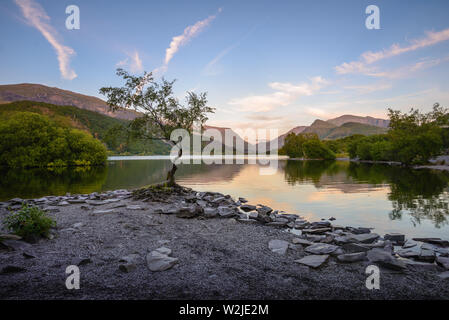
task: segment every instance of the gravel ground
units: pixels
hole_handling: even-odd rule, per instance
[[[0,269],[11,265],[25,268],[23,272],[4,274],[0,275],[0,299],[449,299],[449,279],[443,280],[437,276],[443,270],[418,270],[408,269],[404,272],[396,272],[381,268],[380,290],[368,290],[365,286],[367,261],[348,264],[339,263],[333,257],[323,266],[318,269],[311,269],[293,261],[305,256],[303,250],[290,248],[284,256],[273,252],[268,248],[268,242],[273,239],[291,241],[295,236],[284,229],[266,226],[258,223],[243,223],[227,218],[201,219],[182,219],[172,215],[164,215],[154,212],[161,204],[129,200],[128,204],[141,205],[145,210],[130,210],[119,207],[115,213],[94,214],[93,210],[103,209],[109,205],[88,209],[81,209],[82,203],[61,207],[59,212],[49,214],[57,220],[56,236],[53,240],[43,239],[27,248],[36,258],[26,258],[21,251],[0,251]],[[163,246],[171,248],[173,257],[180,259],[174,267],[166,271],[152,272],[147,268],[145,257],[149,252]],[[84,258],[89,258],[90,262],[80,265],[81,278],[79,290],[68,290],[65,285],[67,265],[77,264]],[[139,255],[136,269],[128,273],[119,270],[120,258],[135,253]],[[2,209],[0,219],[7,213]]]

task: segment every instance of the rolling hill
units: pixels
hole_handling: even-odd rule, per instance
[[[169,153],[170,147],[166,144],[157,140],[149,141],[127,141],[127,137],[117,129],[129,124],[129,120],[114,118],[100,113],[71,106],[64,106],[32,101],[18,101],[5,104],[0,104],[0,122],[4,121],[13,115],[19,112],[31,112],[43,115],[54,121],[64,127],[76,128],[89,132],[104,143],[113,154],[125,153],[134,154],[144,154],[151,155],[156,154],[160,155]]]
[[[81,94],[70,91],[38,84],[32,84],[24,83],[22,84],[0,85],[0,103],[7,103],[26,100],[29,101],[43,102],[61,106],[75,106],[79,108],[97,112],[108,116],[114,118],[129,120],[135,119],[138,113],[128,110],[118,110],[115,112],[111,112],[106,102],[96,97]]]

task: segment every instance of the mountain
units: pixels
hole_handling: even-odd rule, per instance
[[[54,87],[50,87],[38,84],[34,84],[22,83],[23,84],[0,85],[0,103],[7,103],[17,101],[25,101],[23,100],[42,102],[63,106],[74,106],[79,108],[97,112],[106,115],[110,117],[128,120],[134,119],[139,114],[133,111],[121,109],[114,112],[110,111],[106,102],[96,97],[81,94],[66,90],[64,90]]]
[[[332,129],[325,135],[324,139],[328,139],[330,140],[342,138],[352,135],[356,134],[369,135],[381,134],[385,133],[389,130],[384,127],[375,126],[361,123],[349,122],[343,124],[340,126]]]
[[[329,139],[329,140],[341,138],[356,134],[369,135],[380,134],[388,132],[389,120],[381,119],[368,116],[364,117],[352,115],[345,115],[324,121],[319,119],[315,120],[310,126],[299,126],[292,129],[286,133],[278,137],[278,148],[281,148],[284,144],[286,136],[290,133],[315,133],[322,139]],[[270,150],[276,150],[273,146]]]
[[[324,139],[331,130],[339,126],[333,125],[334,124],[318,119],[317,118],[310,126],[305,128],[302,133],[315,133],[322,139]]]
[[[18,112],[31,112],[43,115],[60,125],[66,127],[79,129],[90,133],[104,143],[112,153],[117,154],[121,153],[155,155],[169,154],[170,146],[158,140],[148,141],[127,141],[126,135],[118,129],[128,124],[129,120],[114,118],[100,113],[71,106],[61,106],[42,102],[28,101],[17,101],[10,103],[0,104],[0,122],[5,121]]]
[[[214,126],[204,125],[203,128],[205,130],[210,129],[214,129],[219,131],[221,136],[220,139],[222,143],[222,149],[224,154],[227,149],[228,152],[232,152],[234,153],[236,146],[240,144],[243,144],[244,149],[244,153],[247,154],[249,149],[254,148],[256,147],[252,144],[243,139],[234,131],[230,128],[218,127]],[[225,134],[226,130],[231,130],[227,133],[233,136],[233,140],[230,142],[225,139],[226,138]],[[207,142],[204,144],[208,144]]]
[[[352,115],[342,115],[342,116],[332,119],[326,121],[336,126],[340,126],[346,123],[358,123],[365,124],[378,127],[387,128],[388,128],[389,124],[389,120],[375,118],[368,116],[364,117]]]

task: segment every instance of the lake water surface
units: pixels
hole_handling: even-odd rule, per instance
[[[279,160],[275,175],[260,175],[260,166],[256,164],[241,164],[215,165],[197,164],[181,165],[176,174],[179,183],[199,191],[216,191],[236,197],[246,197],[251,204],[264,204],[287,213],[297,213],[313,221],[335,217],[334,224],[373,227],[382,235],[387,232],[403,232],[409,237],[438,237],[449,240],[449,211],[448,207],[449,195],[449,173],[427,170],[413,170],[394,166],[375,164],[364,164],[342,161],[335,162]],[[109,161],[106,167],[89,169],[81,168],[52,171],[39,169],[27,170],[5,170],[0,172],[0,201],[16,197],[33,198],[49,195],[79,194],[126,188],[137,188],[164,180],[171,165],[169,160],[152,157],[138,160],[121,160],[117,158]]]

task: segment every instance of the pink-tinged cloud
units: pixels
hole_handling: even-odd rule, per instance
[[[132,73],[141,73],[143,70],[143,64],[138,51],[134,51],[133,53],[127,53],[128,57],[125,59],[117,63],[116,66],[121,67],[125,67],[129,69]]]
[[[438,32],[427,32],[425,38],[411,40],[407,46],[402,46],[398,44],[393,44],[390,48],[375,52],[369,51],[363,53],[358,61],[346,62],[334,68],[338,74],[350,74],[355,73],[378,76],[381,73],[376,73],[375,69],[370,65],[381,60],[389,58],[430,46],[449,40],[449,28]]]
[[[43,8],[39,4],[32,0],[15,0],[15,2],[20,8],[23,15],[29,24],[39,30],[49,43],[52,45],[56,52],[61,74],[64,79],[72,80],[78,76],[70,66],[70,58],[76,53],[73,49],[60,43],[57,39],[58,35],[56,31],[49,23],[50,19]]]
[[[217,16],[222,10],[220,7],[217,14],[210,16],[203,20],[199,21],[192,25],[188,26],[184,29],[183,33],[177,36],[173,37],[168,48],[167,47],[163,65],[155,69],[153,73],[157,74],[158,73],[162,73],[166,71],[169,63],[182,46],[186,45],[189,41],[203,31]]]
[[[323,87],[328,84],[328,81],[319,76],[311,78],[310,82],[305,82],[298,84],[275,82],[269,83],[269,87],[277,91],[272,93],[263,95],[254,95],[242,98],[233,99],[228,104],[240,106],[244,111],[263,112],[270,111],[278,107],[289,105],[301,96],[310,96],[318,92]]]

